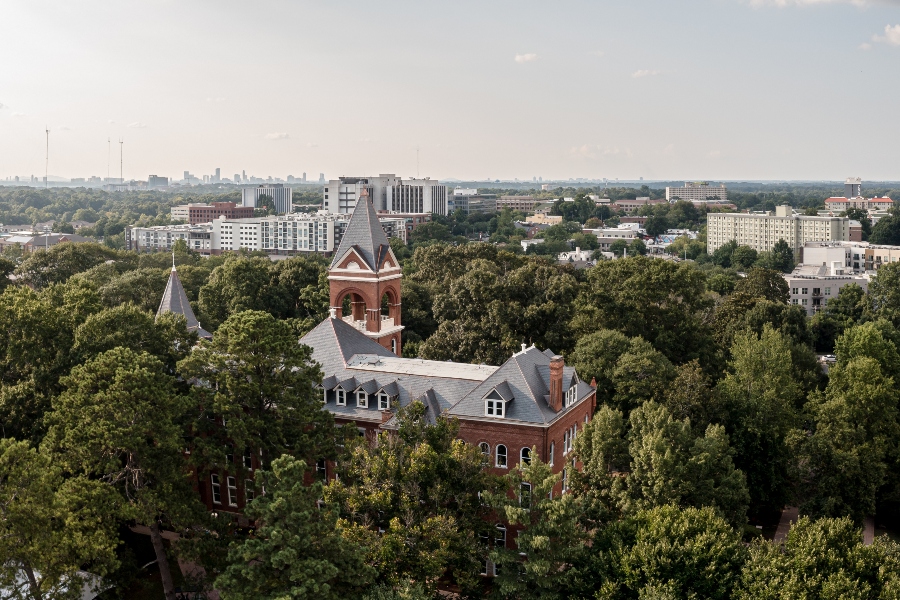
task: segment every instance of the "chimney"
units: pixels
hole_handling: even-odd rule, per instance
[[[556,355],[550,359],[550,408],[557,412],[561,411],[563,407],[563,392],[562,388],[563,378],[564,360],[562,356]]]

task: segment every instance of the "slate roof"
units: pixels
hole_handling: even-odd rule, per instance
[[[373,396],[382,390],[392,397],[392,408],[403,407],[418,399],[426,405],[426,417],[432,422],[442,413],[465,417],[491,418],[484,415],[484,397],[493,390],[507,401],[506,422],[516,421],[534,424],[549,424],[564,413],[553,411],[549,405],[549,365],[553,352],[542,352],[533,346],[516,354],[501,367],[400,358],[341,319],[327,318],[299,341],[313,348],[312,359],[321,365],[324,377],[322,385],[329,393],[339,386],[347,391],[346,406],[338,406],[330,393],[325,407],[337,417],[352,420],[382,423],[382,416],[374,397],[370,398],[367,408],[356,407],[356,398],[348,394],[361,387]],[[578,379],[573,367],[563,367],[563,391],[578,385],[578,402],[592,393],[594,389]],[[392,417],[380,426],[390,430],[397,422]]]
[[[333,269],[351,248],[355,249],[362,257],[373,272],[378,272],[380,264],[390,248],[388,240],[380,223],[376,212],[365,190],[363,190],[349,221],[331,265]]]
[[[199,322],[193,312],[175,267],[173,266],[159,307],[156,315],[156,319],[166,312],[170,312],[182,315],[186,318],[187,324],[188,331],[196,331],[201,338],[211,339],[212,335],[201,327]]]

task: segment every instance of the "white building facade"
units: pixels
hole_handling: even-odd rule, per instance
[[[681,200],[697,202],[727,202],[727,190],[724,184],[717,186],[711,186],[706,182],[686,182],[683,187],[666,187],[666,199],[670,202],[677,200]]]
[[[171,251],[178,240],[184,240],[190,250],[206,255],[212,253],[211,236],[212,226],[208,224],[197,225],[180,224],[163,226],[126,228],[126,249],[145,252],[166,251]]]
[[[273,198],[276,213],[280,215],[290,214],[292,211],[292,188],[284,186],[283,184],[271,184],[267,185],[263,184],[255,187],[242,189],[242,206],[248,207],[257,208],[257,203],[260,196],[265,195]]]
[[[789,288],[791,304],[801,306],[810,317],[825,307],[829,299],[837,296],[841,288],[850,284],[858,285],[866,292],[868,288],[869,280],[866,276],[858,276],[846,271],[843,265],[839,262],[829,265],[802,265],[798,267],[790,274],[784,275]]]
[[[404,213],[433,213],[447,215],[448,187],[428,178],[404,180],[393,174],[381,174],[376,177],[343,177],[327,182],[323,192],[323,209],[342,214],[352,213],[363,190],[366,190],[376,211],[386,211]]]

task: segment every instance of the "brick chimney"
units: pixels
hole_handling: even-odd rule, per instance
[[[560,411],[563,407],[563,392],[562,388],[563,378],[564,360],[562,356],[556,355],[550,359],[550,407],[555,411]]]

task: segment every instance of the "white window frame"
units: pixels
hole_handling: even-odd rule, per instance
[[[507,534],[506,528],[503,525],[499,524],[496,527],[496,531],[494,541],[494,547],[504,549],[506,548]],[[496,563],[493,563],[493,575],[497,577],[498,571]]]
[[[563,456],[567,455],[569,451],[569,430],[564,431],[563,448]]]
[[[533,489],[532,485],[528,482],[521,482],[520,486],[519,495],[519,502],[520,506],[530,510],[531,507],[532,493]],[[527,495],[527,502],[523,502],[523,498]]]
[[[552,467],[554,466],[555,444],[555,442],[551,442],[550,446],[549,455],[549,462],[548,464]]]
[[[496,399],[485,399],[485,416],[490,416],[498,418],[505,418],[505,401]]]
[[[322,476],[323,478],[327,478],[327,463],[325,459],[321,459],[316,461],[316,474]]]
[[[528,447],[522,447],[520,450],[520,463],[527,464],[531,464],[531,449]]]
[[[249,504],[255,497],[255,493],[254,484],[253,480],[247,479],[245,482],[245,504]]]
[[[336,406],[346,406],[346,391],[342,388],[338,387],[335,391],[336,397]]]
[[[489,465],[490,461],[491,453],[491,446],[486,442],[479,442],[478,446],[484,458],[484,464],[485,466]]]
[[[212,502],[215,504],[221,504],[221,486],[219,476],[216,474],[211,474],[210,477],[212,497]]]
[[[328,390],[323,387],[322,390],[323,394],[322,401],[323,404],[327,403],[328,397]]]
[[[358,408],[368,408],[368,394],[363,390],[357,390],[356,395],[356,402]]]
[[[577,399],[577,384],[572,386],[566,391],[565,400],[565,406],[567,407],[575,403]]]
[[[508,451],[507,447],[503,444],[498,444],[495,448],[495,466],[498,468],[508,468]],[[500,451],[502,447],[502,465],[501,462],[501,455]]]
[[[228,499],[229,506],[234,507],[238,507],[238,499],[236,478],[233,476],[228,476],[226,480]]]
[[[378,409],[382,411],[386,410],[390,410],[390,397],[385,391],[380,391],[377,396],[378,400]]]

